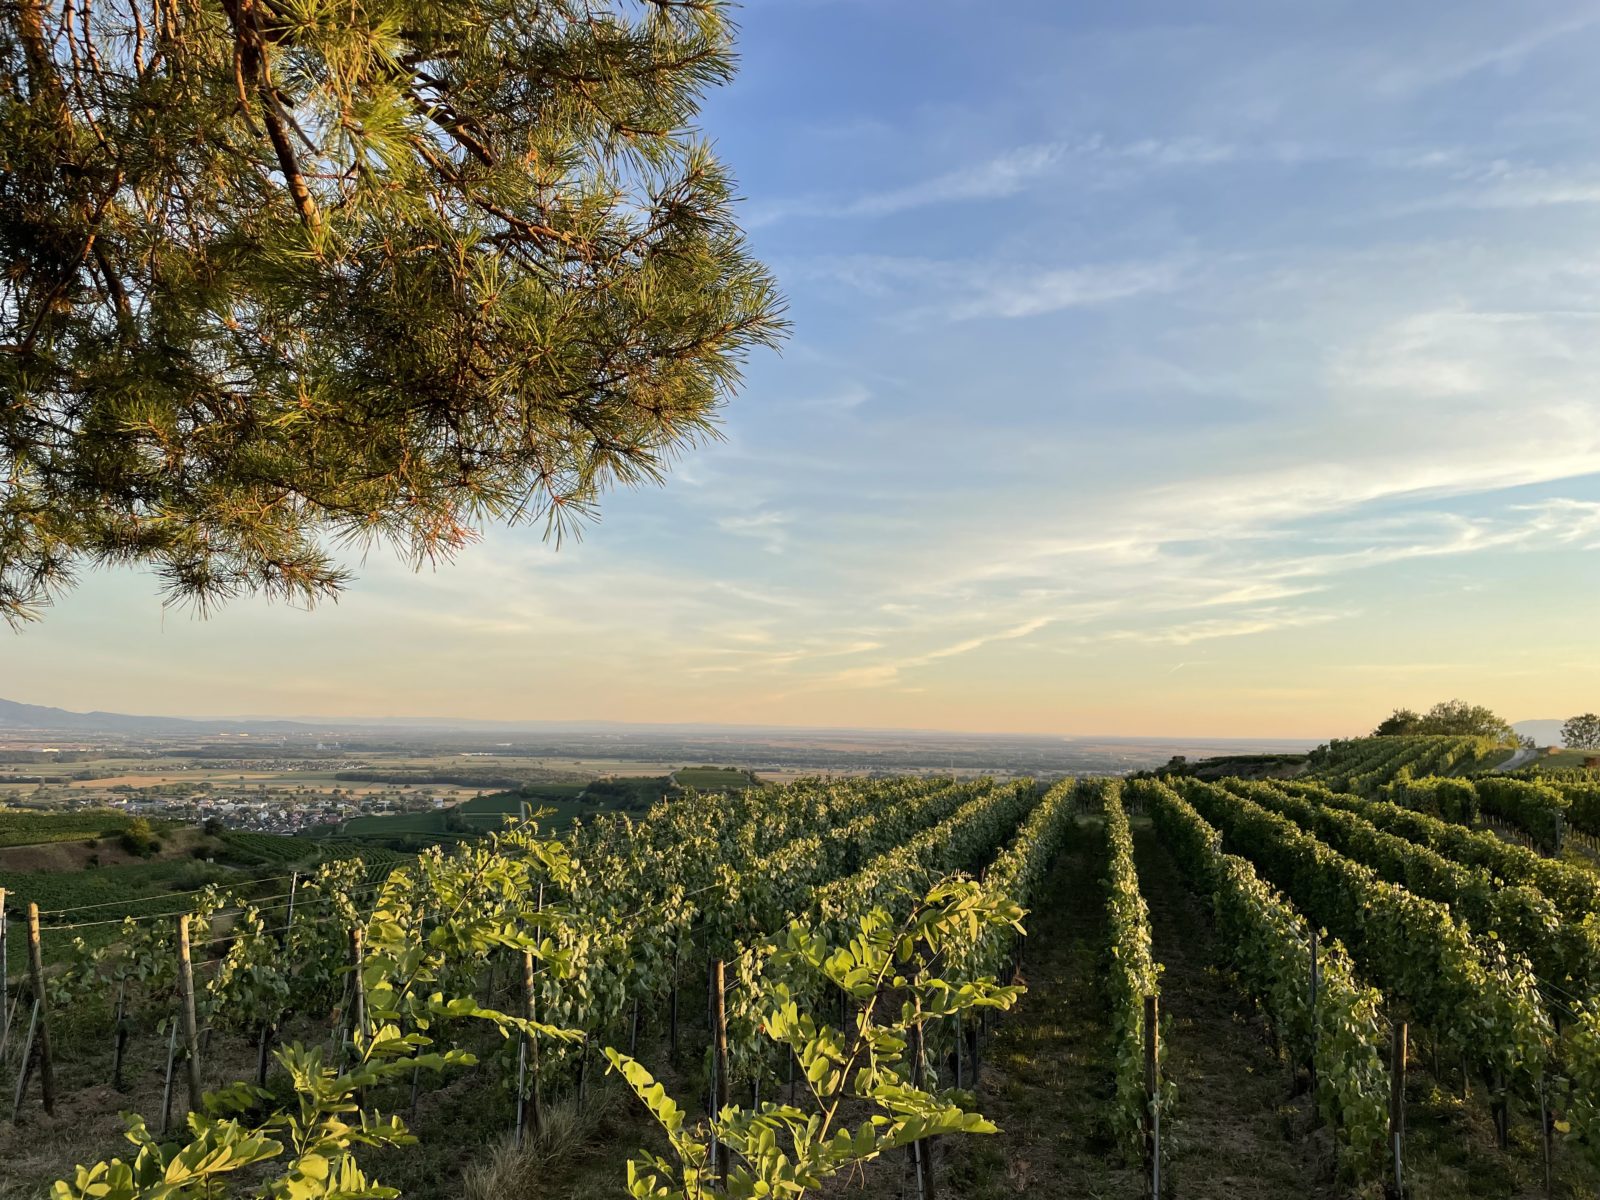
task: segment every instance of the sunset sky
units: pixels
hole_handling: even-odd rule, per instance
[[[493,529],[455,564],[421,576],[374,552],[344,599],[311,612],[241,601],[205,620],[161,608],[153,580],[132,572],[95,574],[19,636],[0,631],[0,697],[34,703],[152,713],[701,721],[1148,735],[1327,736],[1366,730],[1391,707],[1461,696],[1520,721],[1600,708],[1600,3],[1181,3],[939,0],[753,0],[742,13],[742,75],[709,102],[703,125],[742,183],[746,226],[787,293],[795,333],[781,354],[756,357],[724,420],[725,440],[684,457],[664,487],[614,494],[581,543],[552,550],[534,529]]]

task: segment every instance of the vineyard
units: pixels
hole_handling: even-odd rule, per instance
[[[1055,1194],[1179,1195],[1454,1196],[1592,1196],[1600,1185],[1600,878],[1578,838],[1592,836],[1592,780],[1484,774],[1497,749],[1469,738],[1384,738],[1329,743],[1296,779],[1202,781],[1182,774],[1053,783],[933,780],[821,781],[665,799],[640,817],[610,814],[553,839],[524,813],[484,840],[409,856],[340,860],[233,891],[210,885],[152,910],[8,904],[11,971],[0,1048],[17,1126],[0,1137],[1,1194],[123,1197],[515,1194],[700,1198],[821,1194],[990,1197],[1039,1186]],[[1249,1121],[1251,1143],[1229,1151],[1217,1133]],[[1262,1184],[1248,1193],[1233,1174],[1260,1157]],[[23,1151],[40,1135],[63,1159]]]
[[[96,838],[120,832],[128,826],[130,819],[126,814],[111,810],[86,810],[61,813],[16,813],[0,811],[0,847]]]

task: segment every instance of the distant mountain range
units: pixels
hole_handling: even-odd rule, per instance
[[[182,734],[198,734],[210,732],[315,732],[314,726],[284,720],[196,720],[168,717],[133,715],[99,711],[80,713],[54,707],[35,705],[0,699],[0,729],[20,729],[139,734],[163,733]]]
[[[929,739],[953,743],[966,742],[1057,745],[1093,743],[1101,746],[1171,744],[1183,749],[1205,747],[1216,753],[1255,750],[1302,750],[1316,744],[1312,739],[1232,738],[1186,738],[969,733],[959,731],[691,723],[642,723],[595,720],[489,720],[464,718],[364,717],[331,718],[308,716],[289,718],[252,716],[205,718],[138,715],[101,711],[82,712],[0,699],[0,729],[136,735],[283,734],[307,736],[346,731],[386,731],[393,733],[461,732],[479,736],[520,734],[553,737],[586,735],[589,739],[692,738],[745,742],[754,739],[792,740],[827,736],[830,740],[916,743]]]
[[[1513,728],[1516,733],[1525,737],[1531,736],[1538,746],[1561,745],[1561,729],[1565,722],[1560,719],[1534,719],[1514,723]]]
[[[704,723],[639,723],[592,720],[548,721],[513,721],[457,718],[379,717],[370,718],[268,717],[193,718],[141,715],[101,711],[81,712],[0,699],[0,729],[139,735],[200,735],[211,733],[289,734],[312,735],[338,730],[443,731],[558,734],[688,736],[705,736],[713,733],[791,737],[825,733],[886,736],[916,739],[924,736],[992,740],[1117,743],[1177,742],[1214,744],[1225,753],[1229,743],[1252,747],[1297,748],[1316,744],[1306,739],[1117,737],[1053,737],[1044,735],[968,734],[953,731],[888,729],[804,729],[790,726],[724,725]],[[1537,719],[1517,722],[1512,726],[1519,735],[1532,736],[1539,745],[1560,745],[1561,719]]]

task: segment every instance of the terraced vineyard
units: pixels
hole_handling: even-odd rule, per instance
[[[1332,743],[1298,780],[1202,782],[1182,775],[1055,783],[930,780],[819,782],[667,799],[640,818],[607,816],[554,841],[514,818],[491,840],[380,864],[334,863],[247,895],[206,889],[189,900],[189,986],[170,914],[108,922],[114,935],[56,955],[40,986],[13,979],[17,1018],[6,1060],[22,1077],[22,1116],[89,1164],[115,1152],[113,1078],[143,1111],[133,1160],[80,1167],[0,1141],[21,1196],[59,1176],[58,1197],[253,1194],[377,1194],[374,1176],[415,1195],[796,1196],[845,1184],[865,1195],[1000,1197],[1042,1186],[1052,1195],[1339,1196],[1413,1196],[1595,1195],[1600,1164],[1600,878],[1588,864],[1551,856],[1545,805],[1571,829],[1582,799],[1548,782],[1416,772],[1468,772],[1494,756],[1470,738]],[[95,926],[93,909],[45,914],[48,939]],[[216,1117],[179,1131],[184,1105]],[[53,1116],[39,1112],[47,1060]]]

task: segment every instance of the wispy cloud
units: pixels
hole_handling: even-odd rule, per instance
[[[1217,639],[1245,637],[1323,624],[1359,615],[1353,611],[1265,608],[1251,615],[1235,618],[1215,618],[1148,629],[1118,630],[1105,635],[1109,640],[1141,643],[1162,646],[1187,646],[1199,642]]]
[[[972,298],[951,301],[939,311],[950,320],[967,320],[987,318],[1010,319],[1032,317],[1074,308],[1099,305],[1153,293],[1173,292],[1182,282],[1183,270],[1176,261],[1062,268],[1039,273],[1011,275],[1000,271]]]
[[[1593,27],[1600,19],[1600,13],[1588,9],[1554,21],[1536,23],[1526,20],[1513,36],[1479,36],[1470,41],[1459,31],[1446,38],[1435,34],[1419,45],[1407,46],[1401,55],[1390,49],[1381,65],[1375,64],[1368,77],[1374,90],[1389,96],[1406,96],[1456,82],[1488,70],[1519,68],[1540,49]]]
[[[799,198],[755,207],[750,218],[756,228],[796,216],[839,219],[889,216],[924,207],[956,202],[1001,199],[1015,195],[1034,181],[1054,174],[1067,151],[1064,143],[1047,143],[1018,147],[996,156],[911,183],[862,194],[848,199]]]
[[[865,195],[840,207],[832,214],[844,217],[893,215],[915,208],[954,202],[1003,198],[1016,194],[1033,181],[1053,174],[1067,151],[1060,142],[1021,147],[985,161],[903,187]]]
[[[1314,164],[1358,163],[1380,170],[1437,170],[1459,164],[1462,157],[1454,147],[1386,145],[1281,139],[1229,140],[1198,132],[1118,141],[1096,132],[1075,137],[1023,145],[906,183],[844,197],[804,196],[754,205],[749,220],[756,229],[794,218],[838,220],[883,218],[940,206],[1004,200],[1066,186],[1078,188],[1128,188],[1153,173],[1241,166],[1303,167]]]
[[[718,518],[716,522],[717,527],[725,532],[740,536],[754,538],[762,542],[764,551],[771,554],[783,554],[789,546],[789,527],[792,517],[786,513],[771,510],[745,515],[731,515]]]
[[[992,643],[1010,641],[1027,637],[1044,629],[1056,620],[1052,615],[1033,617],[1015,625],[975,635],[957,642],[896,659],[844,670],[816,680],[812,686],[823,689],[839,687],[878,687],[897,681],[903,673],[946,659],[968,654]]]
[[[1146,296],[1173,292],[1184,286],[1197,267],[1189,256],[1143,261],[1092,262],[1041,268],[1035,264],[1005,260],[961,262],[882,256],[853,256],[845,258],[821,258],[799,266],[800,273],[832,282],[872,297],[899,298],[905,306],[894,310],[893,321],[910,329],[931,321],[961,322],[985,319],[1011,320],[1042,316],[1069,309],[1095,307]]]
[[[1564,162],[1558,166],[1530,163],[1515,164],[1499,158],[1474,169],[1455,172],[1450,186],[1394,204],[1385,210],[1390,215],[1401,216],[1453,210],[1530,210],[1600,205],[1600,166],[1590,162]]]

